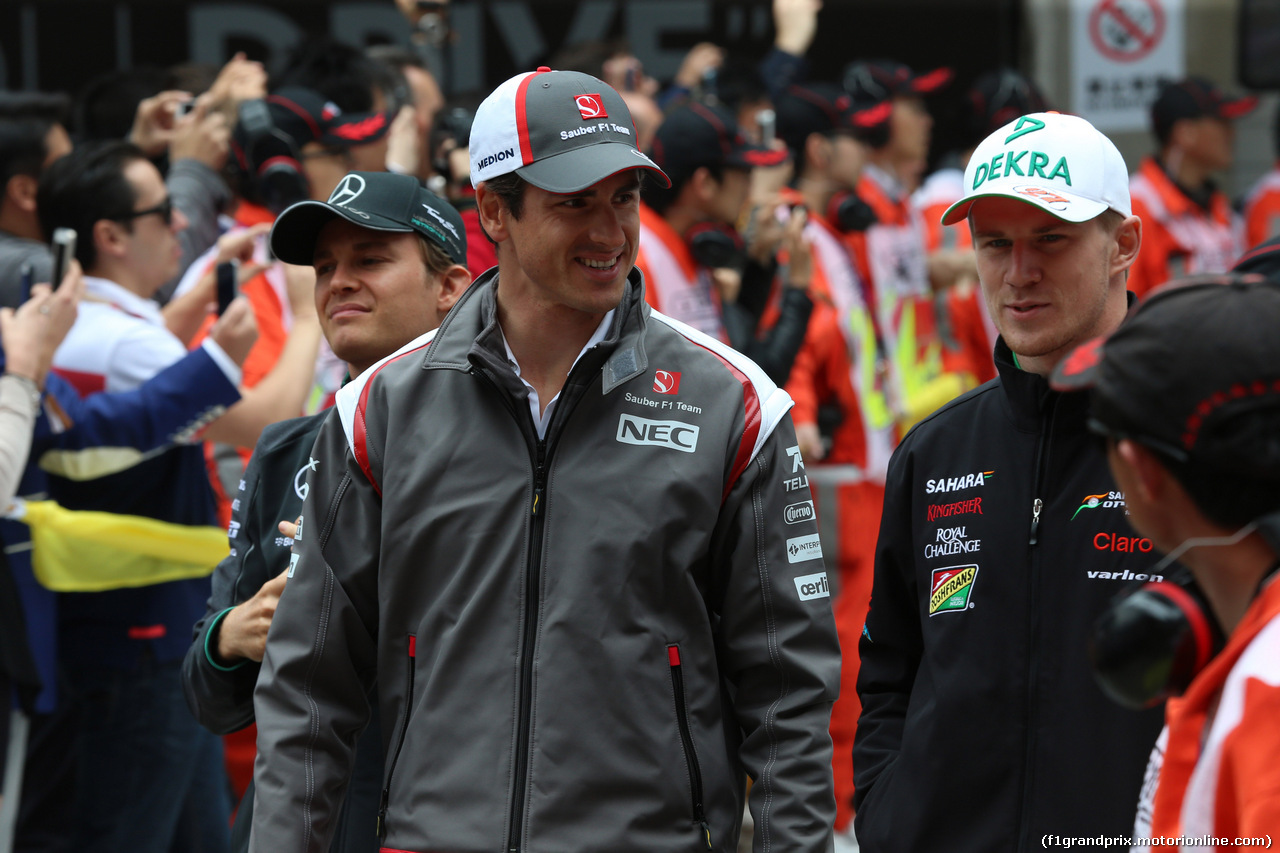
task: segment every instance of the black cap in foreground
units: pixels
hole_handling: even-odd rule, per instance
[[[273,253],[284,262],[297,265],[312,265],[318,236],[325,225],[340,217],[360,227],[375,231],[420,234],[438,246],[455,264],[466,265],[466,232],[461,217],[452,205],[425,188],[413,176],[382,172],[352,172],[344,176],[326,202],[306,201],[295,204],[281,214],[272,228],[270,242]]]
[[[1242,255],[1236,262],[1231,271],[1241,273],[1257,273],[1280,284],[1280,237],[1274,237],[1253,247]]]
[[[1256,274],[1232,274],[1175,280],[1152,292],[1109,337],[1094,339],[1069,354],[1054,371],[1050,385],[1060,390],[1092,389],[1091,407],[1096,430],[1136,441],[1174,461],[1201,470],[1280,480],[1280,333],[1280,286]]]

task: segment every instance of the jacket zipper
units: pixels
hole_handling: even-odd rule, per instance
[[[670,673],[674,694],[678,726],[685,758],[690,772],[693,816],[700,829],[708,851],[713,849],[711,834],[704,807],[702,778],[687,717],[686,702],[681,663],[678,645],[672,644],[667,647]]]
[[[1035,702],[1037,673],[1036,608],[1038,597],[1039,579],[1035,564],[1039,525],[1044,504],[1039,495],[1043,488],[1044,470],[1048,446],[1052,438],[1057,396],[1053,395],[1048,400],[1042,419],[1042,428],[1036,455],[1033,494],[1032,519],[1029,537],[1028,564],[1030,573],[1029,598],[1027,611],[1028,657],[1026,699],[1026,713],[1027,733],[1024,760],[1022,791],[1019,803],[1019,832],[1017,850],[1026,850],[1025,840],[1030,827],[1030,811],[1027,805],[1032,785],[1034,758],[1037,747]]]
[[[416,635],[408,635],[408,674],[405,707],[395,748],[392,754],[385,785],[381,794],[376,823],[376,829],[379,840],[386,840],[386,818],[392,781],[398,760],[407,732],[412,704],[415,674],[416,644]]]
[[[546,483],[546,440],[540,438],[536,444],[536,462],[532,511],[532,525],[527,563],[525,601],[525,627],[521,643],[521,667],[519,687],[519,715],[515,763],[514,790],[509,824],[508,847],[511,853],[518,851],[522,817],[526,792],[526,782],[530,733],[530,709],[532,701],[532,653],[536,637],[537,598],[539,585],[542,541],[546,514],[543,507]]]
[[[554,445],[549,446],[545,437],[532,442],[535,467],[533,504],[531,509],[532,523],[528,553],[524,611],[525,627],[521,643],[518,722],[513,795],[508,827],[508,853],[518,853],[526,795],[530,733],[530,710],[532,702],[532,652],[536,639],[538,598],[543,534],[546,514],[545,509],[547,468]],[[581,370],[584,359],[580,358],[570,371],[561,390],[561,396],[547,431],[547,435],[556,435],[555,425],[567,418],[581,395],[568,399],[563,396],[564,388],[569,387],[574,374]],[[485,368],[473,368],[473,372],[486,378],[517,421],[530,428],[528,435],[536,437],[537,431],[530,412],[522,419],[497,381]]]

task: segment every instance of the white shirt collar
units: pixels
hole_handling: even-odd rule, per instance
[[[873,163],[867,163],[863,172],[895,200],[901,200],[905,195],[905,189],[895,174]]]
[[[499,324],[507,359],[514,371],[528,390],[528,399],[532,416],[539,438],[545,438],[547,428],[559,396],[558,392],[542,411],[538,391],[521,375],[521,368]],[[604,340],[611,325],[616,309],[607,312],[591,337],[581,350],[571,366],[570,371],[588,350]]]
[[[142,297],[107,279],[85,275],[84,278],[87,294],[107,303],[131,315],[158,326],[165,326],[164,318],[159,305],[152,299]]]

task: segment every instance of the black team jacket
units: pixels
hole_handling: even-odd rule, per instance
[[[1163,721],[1161,708],[1135,713],[1112,703],[1094,683],[1086,653],[1086,637],[1098,615],[1121,588],[1146,578],[1158,557],[1150,541],[1135,535],[1107,464],[1103,442],[1086,430],[1087,395],[1052,392],[1043,377],[1017,369],[1002,338],[996,348],[998,378],[954,400],[913,429],[890,461],[870,610],[860,645],[859,695],[863,704],[854,751],[858,840],[864,853],[1039,851],[1043,835],[1129,835],[1147,758]]]

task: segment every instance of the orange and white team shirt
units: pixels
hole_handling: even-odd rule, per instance
[[[858,466],[871,481],[884,484],[888,461],[896,444],[896,427],[886,394],[886,370],[873,319],[866,302],[863,285],[840,234],[816,212],[810,211],[804,234],[812,249],[811,291],[816,305],[803,343],[786,386],[796,404],[792,419],[799,423],[815,423],[819,402],[828,397],[839,402],[845,418],[833,436],[834,442],[827,462]]]
[[[896,443],[897,426],[886,399],[886,367],[862,282],[840,234],[816,212],[810,211],[804,233],[812,254],[810,286],[814,306],[804,340],[785,387],[796,403],[791,414],[796,424],[816,424],[820,406],[835,404],[843,415],[832,435],[832,446],[822,461],[808,466],[809,483],[814,498],[825,558],[837,577],[833,611],[842,648],[855,648],[866,618],[873,576],[874,556],[888,462]],[[842,832],[851,820],[854,791],[852,753],[861,706],[857,695],[858,657],[847,654],[842,661],[840,697],[833,706],[830,729],[833,746],[833,775],[837,804],[836,829]],[[778,214],[785,220],[791,209],[785,205]],[[787,201],[798,203],[798,195],[786,194]]]
[[[965,195],[962,168],[945,168],[933,172],[911,196],[911,205],[920,214],[925,230],[925,248],[929,254],[941,250],[959,250],[972,249],[971,233],[967,222],[961,222],[951,225],[943,225],[941,221],[946,210]]]
[[[947,373],[943,362],[943,347],[928,276],[923,222],[920,213],[911,206],[908,198],[891,175],[874,165],[868,165],[856,189],[857,195],[872,207],[880,221],[863,232],[850,233],[843,238],[853,253],[858,272],[872,283],[871,308],[888,360],[892,406],[900,428],[904,431],[965,389],[961,376]]]
[[[697,263],[683,238],[660,215],[642,203],[640,207],[640,226],[639,249],[636,264],[644,275],[646,300],[652,308],[728,344],[728,336],[723,324],[718,294],[708,270]]]
[[[1275,168],[1264,175],[1250,191],[1246,198],[1244,210],[1245,228],[1245,249],[1252,248],[1269,239],[1280,236],[1280,164]]]
[[[984,304],[980,287],[973,283],[950,287],[943,298],[949,335],[944,334],[943,368],[948,372],[967,374],[966,385],[982,384],[996,376],[993,352],[998,333]],[[941,221],[945,211],[964,196],[963,169],[945,168],[933,172],[911,198],[912,207],[919,212],[925,229],[926,250],[930,254],[939,251],[973,251],[971,231],[966,220],[946,227]]]
[[[1226,646],[1193,681],[1184,696],[1166,704],[1166,725],[1154,750],[1138,808],[1135,836],[1139,838],[1228,838],[1227,845],[1183,845],[1180,851],[1227,851],[1234,839],[1274,835],[1280,828],[1280,680],[1280,585],[1274,576],[1246,612]]]
[[[1130,189],[1133,211],[1142,221],[1142,244],[1136,261],[1131,269],[1127,287],[1140,297],[1153,288],[1175,278],[1204,273],[1219,273],[1228,271],[1244,250],[1244,221],[1231,208],[1226,196],[1218,190],[1213,193],[1208,211],[1199,206],[1177,187],[1164,170],[1152,157],[1144,159],[1138,171],[1131,176]]]

